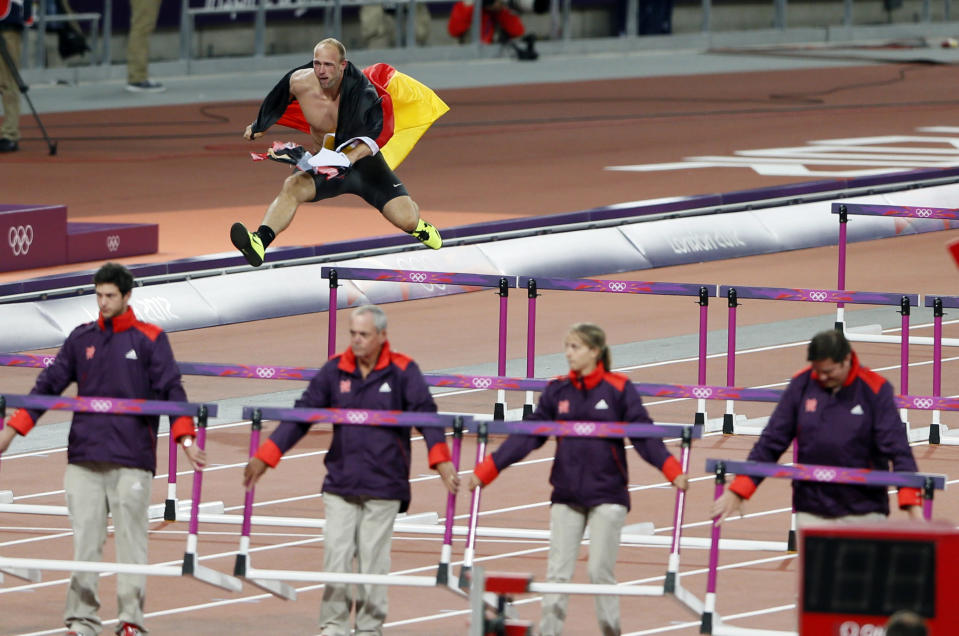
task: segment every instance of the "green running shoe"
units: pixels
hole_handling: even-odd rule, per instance
[[[241,223],[237,222],[232,225],[230,233],[230,237],[233,244],[242,254],[251,266],[258,267],[264,262],[265,249],[258,234],[249,232],[245,226]]]
[[[414,237],[430,248],[439,250],[442,246],[442,239],[437,229],[432,225],[424,220],[420,219],[416,229],[409,233]]]

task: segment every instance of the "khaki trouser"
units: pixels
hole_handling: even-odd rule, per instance
[[[150,38],[156,26],[161,0],[130,0],[131,20],[127,46],[127,77],[128,83],[137,83],[146,81],[149,77],[148,73],[149,45]]]
[[[19,141],[20,137],[19,125],[21,100],[20,91],[13,74],[1,58],[0,60],[0,94],[2,94],[3,116],[3,121],[0,127],[0,138]],[[15,64],[19,66],[22,44],[20,31],[9,29],[0,29],[0,36],[3,40],[10,55]]]
[[[833,518],[829,518],[805,512],[797,512],[796,517],[797,528],[801,528],[816,525],[843,525],[863,523],[870,523],[884,522],[889,519],[885,514],[878,512],[868,513],[860,515],[849,515]]]
[[[585,528],[589,529],[588,577],[591,584],[615,584],[614,569],[627,511],[625,506],[617,504],[602,504],[586,509],[560,504],[552,504],[550,516],[550,547],[547,569],[547,581],[565,583],[571,581]],[[543,613],[539,628],[541,636],[557,636],[562,633],[569,596],[560,594],[543,594]],[[596,595],[594,599],[600,634],[604,636],[616,636],[620,634],[619,597],[607,595]]]
[[[81,561],[101,561],[107,530],[107,513],[111,514],[114,527],[117,562],[147,564],[148,510],[153,476],[149,470],[124,467],[104,462],[86,462],[67,466],[64,478],[64,485],[74,536],[74,559]],[[98,634],[103,626],[97,614],[100,604],[97,590],[99,573],[75,572],[71,576],[67,597],[64,619],[66,627],[85,635]],[[146,576],[132,574],[117,574],[118,620],[143,627]]]
[[[401,503],[397,500],[376,499],[365,497],[342,497],[325,492],[323,496],[326,514],[324,537],[324,572],[357,572],[367,574],[388,574],[390,569],[390,549],[394,521]],[[354,605],[352,591],[354,586],[326,584],[320,614],[320,631],[323,636],[350,636],[350,608]],[[356,603],[355,634],[381,634],[388,607],[386,586],[356,585]]]

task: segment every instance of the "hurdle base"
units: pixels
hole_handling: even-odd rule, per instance
[[[175,499],[167,499],[164,506],[163,519],[166,521],[176,521],[177,514],[177,503]]]
[[[667,572],[665,576],[664,584],[663,589],[664,594],[674,594],[676,587],[676,572]]]
[[[0,493],[0,503],[5,504],[12,504],[14,500],[13,491],[9,490],[2,490]]]
[[[449,586],[449,563],[439,563],[437,568],[436,581],[437,586]]]
[[[185,552],[181,572],[182,576],[189,576],[197,580],[228,591],[239,592],[242,590],[242,583],[239,579],[199,564],[195,553]]]
[[[532,404],[524,404],[523,409],[522,420],[528,420],[531,415],[532,415],[534,408]]]
[[[928,443],[931,445],[937,445],[941,444],[940,425],[931,425],[929,429]]]
[[[460,570],[458,585],[459,588],[465,591],[469,591],[471,589],[472,575],[471,570],[472,570],[471,566],[462,566]]]
[[[500,421],[505,421],[505,404],[500,402],[494,403],[493,420]]]
[[[797,552],[797,537],[796,530],[790,529],[788,533],[787,544],[787,552],[793,553]]]
[[[723,415],[723,422],[722,433],[725,435],[732,435],[735,433],[734,428],[734,420],[735,416],[731,412]]]
[[[713,634],[713,616],[711,612],[704,612],[702,615],[699,633],[702,634]]]
[[[39,583],[42,579],[42,575],[40,569],[28,568],[5,568],[0,568],[0,582],[3,582],[3,574],[4,574],[32,583]]]

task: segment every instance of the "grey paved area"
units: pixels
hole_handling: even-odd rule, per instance
[[[465,47],[350,52],[350,58],[360,66],[385,61],[436,89],[492,86],[523,83],[568,82],[582,80],[724,73],[858,65],[870,63],[919,61],[950,64],[959,63],[959,48],[941,48],[941,40],[959,32],[959,23],[931,25],[903,25],[834,33],[818,29],[643,38],[539,43],[540,60],[522,63],[510,57],[497,56],[496,47],[490,47],[476,60]],[[137,94],[125,92],[125,66],[41,69],[24,69],[23,77],[31,87],[29,95],[39,113],[260,99],[285,70],[309,60],[310,50],[301,56],[284,56],[210,59],[191,62],[167,62],[151,64],[151,74],[167,86],[165,93]]]

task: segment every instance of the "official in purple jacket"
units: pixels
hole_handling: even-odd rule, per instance
[[[630,505],[626,451],[623,439],[601,438],[557,438],[555,457],[551,472],[550,547],[546,579],[551,582],[568,582],[572,576],[584,532],[588,527],[590,539],[588,569],[590,582],[596,584],[615,584],[614,569],[623,525]],[[626,376],[610,372],[610,355],[604,331],[594,324],[580,323],[572,326],[565,339],[564,349],[570,370],[569,375],[552,381],[547,385],[530,420],[622,421],[645,424],[652,422],[634,386]],[[470,481],[470,489],[487,486],[508,466],[521,460],[547,441],[548,437],[516,434],[509,436],[500,447],[475,468]],[[661,439],[636,438],[629,440],[643,459],[660,470],[675,487],[685,490],[689,482],[679,462],[669,453]],[[546,636],[561,634],[566,616],[567,595],[545,594],[539,634]],[[610,636],[620,635],[619,600],[614,596],[596,595],[595,604],[601,635]]]
[[[112,515],[118,563],[147,564],[148,514],[152,481],[156,466],[156,451],[159,417],[93,413],[75,413],[70,427],[64,485],[74,536],[74,559],[84,561],[100,561],[107,532],[108,513]],[[71,382],[77,382],[77,395],[174,401],[188,401],[169,341],[162,328],[138,320],[129,304],[135,279],[123,265],[107,262],[93,276],[99,312],[98,320],[79,326],[70,333],[51,365],[41,372],[30,394],[59,395]],[[100,633],[98,573],[75,572],[71,576],[64,619],[70,636],[93,636]],[[143,615],[146,580],[145,575],[117,574],[118,624],[117,633],[123,636],[145,634]],[[192,419],[184,416],[173,421],[170,434],[178,440],[194,469],[201,469],[207,457],[194,443],[195,431]],[[0,453],[5,452],[15,434],[27,435],[44,411],[18,409],[0,432]]]
[[[389,574],[393,523],[397,513],[407,511],[411,497],[409,481],[411,448],[410,427],[335,425],[333,437],[325,462],[327,472],[322,488],[326,517],[324,537],[324,572],[354,572],[354,558],[357,572],[368,574]],[[326,362],[294,406],[299,407],[372,409],[435,413],[437,408],[417,364],[411,358],[391,350],[387,337],[385,313],[378,306],[366,305],[353,310],[350,321],[350,349]],[[281,422],[267,441],[263,443],[245,469],[244,484],[250,487],[310,430],[310,423]],[[324,636],[346,636],[351,633],[350,614],[354,601],[349,585],[326,585],[320,615],[320,633]],[[357,585],[355,633],[380,634],[388,611],[386,587]],[[430,468],[436,468],[446,488],[455,493],[460,483],[442,430],[435,428],[419,428],[427,444]]]
[[[793,441],[797,441],[796,462],[869,469],[917,472],[917,466],[895,403],[892,385],[880,375],[861,365],[842,331],[828,330],[815,335],[809,343],[807,359],[811,364],[793,377],[758,440],[748,455],[748,461],[776,462]],[[890,511],[887,487],[796,481],[792,487],[798,525],[826,522],[853,522],[885,519]],[[729,514],[742,508],[743,501],[753,494],[763,478],[739,475],[712,507],[712,516],[720,515],[720,522]],[[898,505],[914,520],[922,520],[920,491],[913,488],[899,488]]]

